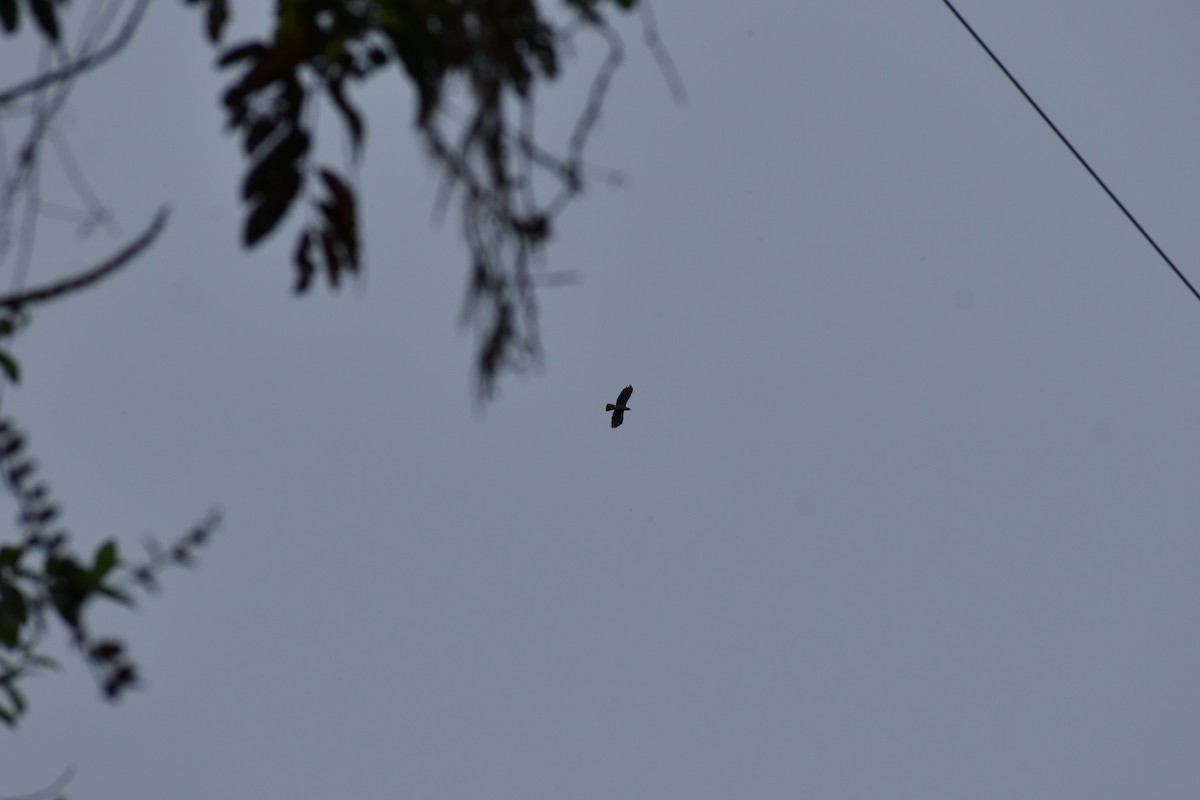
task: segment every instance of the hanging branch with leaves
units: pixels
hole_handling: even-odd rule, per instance
[[[71,531],[63,524],[61,508],[31,453],[27,436],[12,417],[0,414],[0,486],[16,503],[15,535],[0,545],[0,722],[14,727],[27,710],[23,681],[33,673],[58,664],[44,648],[46,635],[56,626],[62,628],[87,665],[105,697],[113,701],[138,684],[138,671],[127,644],[113,636],[95,633],[88,621],[98,602],[132,606],[137,595],[155,591],[161,572],[173,565],[192,565],[197,549],[208,542],[220,522],[215,511],[168,547],[150,540],[143,558],[124,559],[116,539],[104,539],[89,557],[73,549]],[[38,175],[45,144],[55,136],[52,124],[76,81],[120,52],[130,41],[148,7],[148,0],[136,1],[111,39],[106,34],[119,17],[112,3],[92,17],[93,25],[82,33],[75,49],[66,46],[59,17],[60,2],[0,0],[0,31],[15,34],[28,17],[54,57],[32,77],[0,91],[0,110],[20,101],[31,109],[22,141],[10,163],[0,163],[0,263],[4,262],[19,227],[19,242],[14,289],[0,296],[0,373],[10,386],[22,379],[22,370],[10,343],[29,323],[31,310],[97,285],[144,255],[165,229],[169,211],[163,206],[143,232],[110,257],[70,277],[22,289],[31,254],[34,226],[40,213]],[[73,163],[64,164],[66,174],[88,208],[86,224],[108,221],[107,213],[87,188]],[[65,143],[54,139],[60,158],[65,158]],[[24,212],[19,226],[15,223],[17,212]]]
[[[611,10],[628,11],[640,6],[638,0],[562,0],[561,10],[570,22],[556,27],[537,0],[468,0],[458,3],[429,3],[410,0],[277,0],[273,35],[223,49],[218,65],[241,71],[222,97],[229,126],[240,135],[248,166],[241,192],[247,207],[242,240],[252,247],[276,229],[316,179],[315,216],[298,231],[293,252],[296,292],[308,292],[322,275],[334,289],[363,268],[354,180],[330,166],[310,164],[312,133],[306,126],[306,109],[322,96],[339,114],[358,162],[367,130],[349,90],[382,70],[398,71],[416,90],[415,131],[445,175],[438,213],[456,191],[461,199],[463,233],[471,254],[462,321],[478,331],[475,371],[479,398],[490,397],[503,370],[520,369],[540,359],[534,269],[553,233],[555,219],[585,186],[583,152],[623,53],[621,39],[610,22]],[[608,53],[596,72],[570,137],[558,153],[538,141],[533,124],[537,89],[561,76],[563,54],[579,35],[591,33],[605,43]],[[206,10],[206,35],[220,48],[230,12],[226,0],[184,0]],[[677,98],[682,89],[643,0],[643,28]],[[543,201],[533,191],[540,178],[557,188]],[[465,115],[447,105],[449,96],[468,98]]]

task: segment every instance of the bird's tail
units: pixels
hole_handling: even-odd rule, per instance
[[[605,408],[606,412],[609,412],[615,410],[615,405],[611,403],[608,403]]]

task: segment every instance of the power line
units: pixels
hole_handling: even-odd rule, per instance
[[[1146,240],[1189,290],[1196,299],[1200,302],[1200,293],[1137,220],[1029,94],[949,0],[942,0],[947,7],[1032,107],[1052,130]]]

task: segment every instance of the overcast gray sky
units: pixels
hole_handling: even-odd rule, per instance
[[[0,746],[0,794],[31,791],[74,764],[73,798],[347,797],[446,798],[1180,798],[1200,796],[1200,427],[1200,308],[938,1],[658,3],[658,22],[690,95],[675,105],[632,16],[622,23],[628,47],[588,158],[629,176],[622,190],[595,186],[562,220],[549,262],[583,281],[541,293],[545,369],[503,381],[498,399],[475,416],[469,378],[472,338],[456,327],[467,258],[454,222],[430,225],[436,178],[411,136],[411,96],[395,76],[357,94],[370,119],[361,177],[367,278],[351,291],[293,299],[288,234],[249,254],[239,250],[241,149],[222,129],[217,76],[197,18],[174,3],[155,3],[130,51],[81,85],[60,127],[129,238],[165,200],[175,211],[164,239],[133,268],[87,295],[44,310],[18,344],[27,379],[4,402],[24,427],[83,547],[115,535],[133,549],[148,531],[168,539],[220,504],[227,522],[195,571],[168,574],[163,594],[133,614],[105,613],[97,620],[130,639],[147,687],[109,707],[79,662],[29,685],[33,715]],[[960,0],[961,10],[1183,268],[1200,279],[1198,4],[1189,0]],[[124,241],[43,219],[31,282],[69,273]],[[600,50],[584,48],[540,112],[548,137],[566,130]],[[624,426],[613,432],[602,409],[626,383],[636,386]],[[268,4],[241,5],[232,38],[262,29]],[[340,164],[339,124],[329,113],[320,120],[327,156]],[[28,70],[30,53],[4,43],[3,74]]]

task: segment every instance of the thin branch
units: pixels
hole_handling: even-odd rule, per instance
[[[94,214],[74,206],[49,200],[41,199],[38,204],[38,210],[40,215],[49,219],[74,224],[80,229],[80,235],[86,235],[96,224],[96,218]]]
[[[17,197],[21,191],[30,191],[30,181],[35,179],[40,157],[40,151],[47,137],[51,121],[62,111],[73,83],[69,79],[50,87],[53,91],[47,96],[40,94],[33,99],[31,105],[32,120],[14,164],[0,193],[0,263],[5,262],[11,241],[12,210]],[[13,282],[14,290],[22,284],[24,276],[19,264]],[[25,212],[37,211],[35,207]],[[43,57],[49,55],[44,51]]]
[[[623,45],[619,36],[606,22],[596,22],[592,27],[599,32],[608,45],[608,53],[592,80],[586,104],[575,125],[569,140],[565,167],[576,180],[566,182],[555,198],[546,206],[545,214],[552,218],[558,215],[574,195],[581,191],[578,176],[583,160],[583,152],[588,138],[599,120],[605,97],[612,81],[624,57]]]
[[[126,265],[150,246],[162,232],[169,216],[169,210],[165,205],[158,212],[143,234],[123,249],[104,262],[76,276],[41,287],[0,296],[0,308],[13,309],[57,299],[88,287],[106,278]]]
[[[97,67],[117,54],[127,45],[137,28],[149,4],[149,0],[140,0],[130,13],[125,24],[109,44],[58,69],[43,73],[31,79],[0,92],[0,108],[25,95],[37,92],[48,86],[71,79],[81,73]]]
[[[460,133],[461,137],[458,145],[452,148],[447,145],[439,129],[432,124],[427,126],[429,145],[435,156],[444,163],[444,175],[435,198],[433,213],[433,222],[439,225],[444,218],[455,187],[456,181],[464,184],[470,196],[477,199],[484,197],[487,193],[478,183],[468,162],[471,146],[478,133],[482,111],[475,114],[463,127]]]
[[[17,240],[17,254],[12,283],[14,288],[22,286],[32,260],[34,240],[37,226],[40,203],[40,160],[34,159],[31,163],[24,189],[25,197],[21,228]]]
[[[609,52],[601,66],[597,71],[590,87],[586,105],[577,122],[570,138],[568,151],[569,163],[575,168],[582,160],[582,155],[588,138],[599,119],[604,100],[612,80],[623,59],[624,53],[620,38],[608,24],[603,22],[594,25],[609,46]]]
[[[629,177],[619,170],[580,159],[578,166],[573,170],[566,160],[538,145],[531,132],[523,125],[520,133],[514,135],[506,131],[500,132],[507,142],[514,145],[535,164],[551,174],[559,183],[575,186],[581,184],[585,175],[611,188],[622,188],[628,181]],[[465,124],[468,112],[458,107],[450,100],[444,100],[438,110],[439,115],[456,124]],[[532,101],[532,96],[522,103]]]
[[[120,232],[110,213],[90,186],[83,173],[64,135],[54,129],[48,129],[48,135],[64,173],[77,196],[84,204],[87,209],[87,223],[92,227],[99,225],[105,226],[113,236],[117,236]]]
[[[678,103],[686,103],[687,95],[683,80],[659,34],[657,22],[650,0],[643,0],[639,4],[642,19],[643,33],[643,41],[654,56],[674,100]]]

